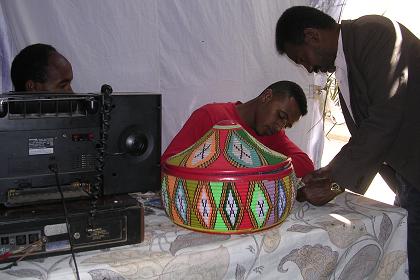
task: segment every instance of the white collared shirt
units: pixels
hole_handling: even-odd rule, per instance
[[[341,93],[345,103],[344,105],[348,107],[347,108],[353,120],[354,120],[350,102],[350,95],[348,79],[347,65],[343,49],[341,30],[340,32],[338,42],[337,56],[336,57],[335,64],[336,68],[335,75],[336,79],[338,82]]]

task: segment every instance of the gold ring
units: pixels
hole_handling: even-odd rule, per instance
[[[335,182],[331,184],[330,189],[332,191],[336,193],[341,193],[342,191],[341,187],[336,183]]]

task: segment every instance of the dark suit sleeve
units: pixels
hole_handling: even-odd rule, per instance
[[[404,111],[404,101],[406,97],[407,71],[408,67],[403,37],[398,25],[383,17],[364,17],[352,23],[350,30],[352,34],[351,40],[345,41],[343,36],[344,50],[348,67],[351,106],[356,119],[357,127],[353,132],[349,143],[345,145],[329,165],[332,171],[333,179],[341,185],[359,193],[364,193],[374,174],[378,172],[381,165],[386,159],[387,152],[398,137],[402,123]]]

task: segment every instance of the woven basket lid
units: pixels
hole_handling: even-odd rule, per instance
[[[162,165],[162,199],[166,212],[171,220],[178,225],[186,228],[203,232],[228,234],[237,233],[248,233],[263,230],[279,224],[288,216],[296,196],[296,178],[290,158],[268,148],[261,143],[250,134],[240,125],[231,121],[224,121],[214,126],[193,145],[181,152],[168,158]]]
[[[221,176],[225,179],[232,176],[236,177],[249,175],[253,176],[258,175],[274,173],[280,171],[290,163],[290,159],[284,155],[268,148],[262,144],[249,133],[240,125],[232,121],[222,121],[217,124],[195,143],[191,146],[183,151],[167,159],[163,166],[165,172],[172,173],[185,177],[208,176],[214,177]]]

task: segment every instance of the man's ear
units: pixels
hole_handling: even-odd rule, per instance
[[[261,95],[261,100],[263,103],[267,102],[271,100],[273,96],[272,89],[268,88],[269,89],[265,89],[263,93]]]
[[[37,91],[37,92],[41,91],[45,91],[44,83],[33,81],[35,80],[28,80],[27,82],[26,80],[25,87],[26,91]]]
[[[305,43],[310,45],[316,43],[314,44],[319,44],[320,40],[321,41],[319,29],[313,28],[305,28],[303,32],[304,32],[304,39]]]
[[[25,82],[25,90],[28,91],[33,91],[37,90],[35,88],[35,82],[33,80],[29,80]]]

